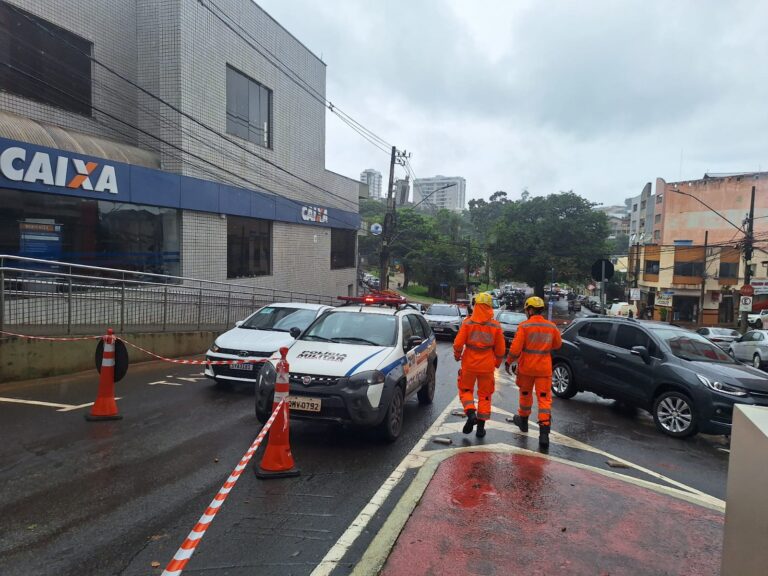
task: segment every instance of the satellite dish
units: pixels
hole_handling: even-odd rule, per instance
[[[377,236],[381,234],[383,230],[382,226],[379,223],[375,223],[371,225],[370,230],[371,234]]]

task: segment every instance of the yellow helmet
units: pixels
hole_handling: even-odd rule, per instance
[[[545,308],[545,304],[541,297],[536,296],[532,296],[527,299],[524,306],[524,309],[531,308],[537,309],[541,309]]]
[[[483,304],[492,307],[492,298],[490,294],[486,293],[479,293],[475,298],[475,304]]]

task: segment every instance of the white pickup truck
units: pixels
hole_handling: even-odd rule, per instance
[[[764,308],[758,312],[748,314],[747,318],[747,322],[749,327],[753,327],[757,329],[762,329],[765,324],[768,323],[768,308]]]

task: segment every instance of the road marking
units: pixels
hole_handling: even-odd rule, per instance
[[[169,382],[162,380],[164,381],[158,381],[149,383],[147,384],[151,386],[158,385],[179,386],[182,386],[182,384]]]
[[[174,377],[178,380],[181,380],[194,383],[200,380],[205,380],[205,378],[184,377]]]
[[[0,397],[0,402],[14,403],[47,407],[53,408],[57,408],[56,412],[66,412],[89,407],[93,405],[93,402],[77,405],[73,405],[41,401],[20,399],[16,398]],[[115,400],[120,400],[120,397],[116,397]]]
[[[432,436],[440,434],[439,430],[444,426],[443,422],[450,411],[461,407],[455,396],[422,437],[394,470],[351,524],[312,572],[310,576],[328,576],[337,566],[348,550],[362,533],[367,525],[381,507],[409,469],[423,465],[430,456],[421,452]]]

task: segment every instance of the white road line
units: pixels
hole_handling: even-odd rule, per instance
[[[373,497],[312,572],[310,576],[327,576],[334,570],[346,553],[363,531],[369,522],[384,503],[390,494],[399,483],[409,468],[421,466],[431,454],[421,454],[422,450],[428,441],[437,434],[450,411],[461,407],[455,396],[431,426],[385,481]]]
[[[75,410],[92,406],[94,403],[92,402],[91,402],[83,404],[59,409],[57,412],[66,412]],[[117,397],[116,400],[118,399]]]
[[[183,377],[174,377],[178,380],[181,380],[194,383],[200,380],[206,380],[206,378]]]
[[[40,401],[20,399],[16,398],[0,397],[0,402],[14,403],[39,406],[54,408],[57,408],[56,412],[67,412],[85,408],[92,406],[93,402],[86,403],[78,405],[73,405]],[[122,397],[116,397],[115,400],[120,400]]]
[[[164,381],[155,381],[157,382],[152,382],[147,384],[151,386],[158,385],[179,386],[183,385],[179,383],[175,383]]]

